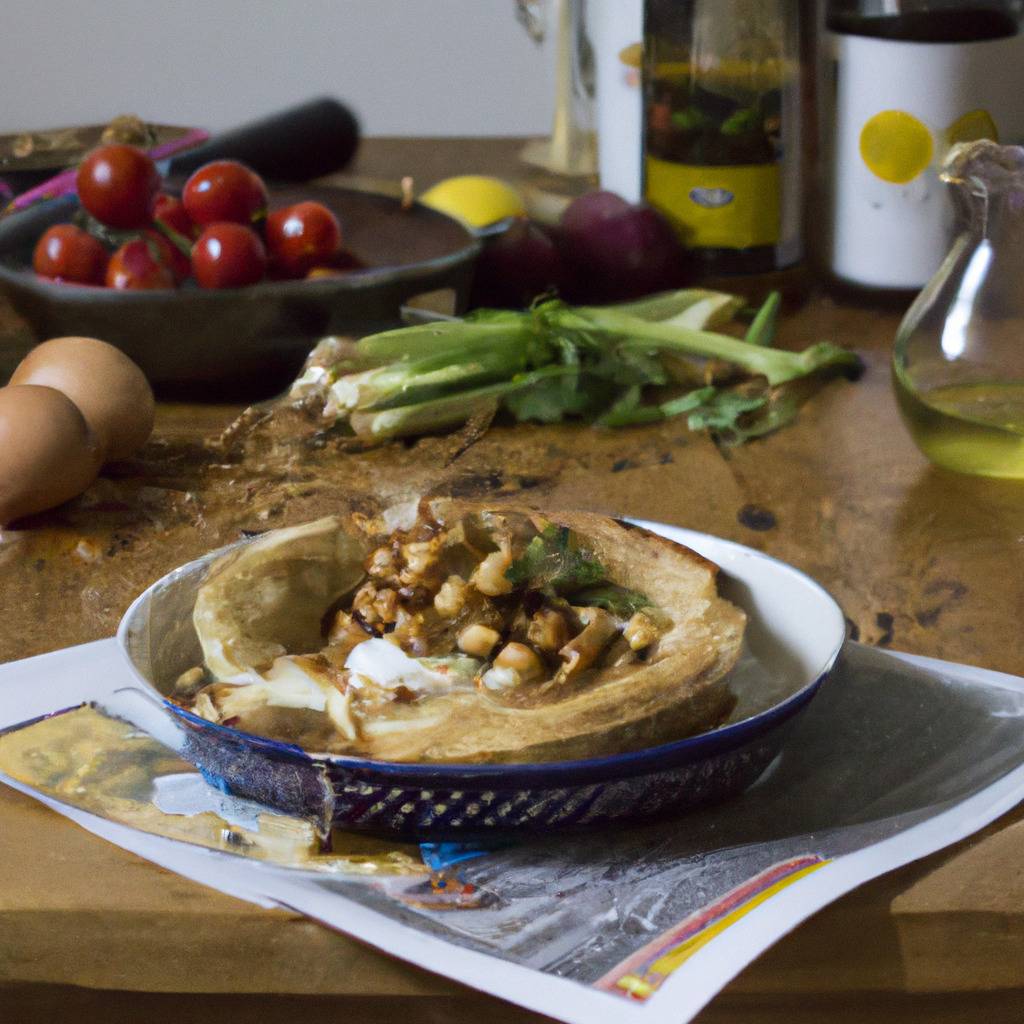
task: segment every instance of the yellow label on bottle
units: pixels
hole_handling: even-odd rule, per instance
[[[645,162],[646,181],[645,198],[668,218],[685,245],[691,248],[743,249],[778,244],[780,236],[781,214],[779,165],[775,163],[737,166],[693,166],[662,160],[648,155]]]

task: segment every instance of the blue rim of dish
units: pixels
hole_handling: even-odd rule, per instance
[[[311,752],[296,746],[275,741],[203,719],[163,697],[163,706],[204,733],[219,733],[229,740],[281,760],[301,761],[355,774],[377,775],[395,779],[409,778],[488,783],[496,779],[502,788],[558,777],[563,785],[567,776],[574,785],[609,778],[630,777],[702,760],[715,754],[731,751],[771,731],[797,713],[809,701],[829,673],[831,667],[786,700],[755,716],[700,734],[642,750],[596,758],[545,762],[461,763],[457,762],[411,763],[390,762]]]
[[[250,542],[251,538],[221,548],[173,570],[145,590],[126,611],[116,634],[120,648],[136,677],[156,694],[163,707],[201,732],[218,735],[278,759],[305,762],[354,773],[428,779],[446,778],[470,781],[497,778],[506,786],[517,780],[525,782],[550,776],[569,776],[573,783],[603,777],[621,777],[657,770],[665,763],[682,764],[739,747],[784,723],[807,704],[831,672],[845,642],[847,631],[840,606],[823,586],[796,567],[739,543],[669,524],[628,518],[623,521],[677,543],[683,543],[652,528],[665,527],[697,537],[705,537],[745,558],[768,561],[797,577],[819,593],[834,609],[843,625],[837,642],[812,680],[778,703],[744,719],[668,743],[629,752],[593,758],[542,762],[469,763],[465,762],[403,763],[308,751],[303,748],[208,721],[170,700],[142,677],[128,653],[126,638],[133,611],[169,576],[182,573],[198,563],[207,563],[234,548]]]

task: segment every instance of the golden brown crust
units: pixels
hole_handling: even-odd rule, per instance
[[[431,512],[442,527],[450,528],[463,517],[526,515],[569,528],[580,545],[607,569],[608,580],[642,593],[671,620],[645,661],[591,670],[581,684],[564,684],[533,706],[510,706],[487,695],[486,689],[456,690],[411,701],[391,701],[360,722],[359,737],[351,741],[335,733],[323,750],[391,761],[422,762],[514,762],[560,760],[604,755],[643,748],[714,727],[729,712],[733,701],[725,677],[740,655],[745,621],[744,613],[716,594],[716,566],[690,549],[633,525],[588,512],[542,511],[522,506],[494,506],[444,500],[431,502]],[[354,527],[339,520],[308,525],[307,529],[317,531],[315,550],[347,551],[359,538]],[[229,579],[238,562],[227,562],[210,574],[211,585],[222,595],[230,593]],[[298,528],[289,540],[309,558],[309,545]],[[278,563],[289,558],[287,547],[266,542]],[[279,638],[248,636],[256,645]],[[338,544],[330,544],[331,531],[338,531]],[[253,571],[254,559],[248,559],[247,576]],[[270,621],[249,615],[248,622]],[[349,578],[342,567],[338,578]],[[322,732],[314,742],[324,743]]]

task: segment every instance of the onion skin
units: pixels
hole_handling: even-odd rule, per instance
[[[476,264],[470,306],[520,309],[528,307],[534,299],[548,292],[562,288],[565,278],[562,258],[556,246],[540,227],[524,219],[519,219],[502,234],[485,243]]]
[[[601,304],[632,299],[682,286],[693,276],[686,254],[674,231],[662,214],[646,204],[631,205],[612,193],[596,191],[577,198],[566,210],[554,235],[568,272],[563,295],[570,301]]]

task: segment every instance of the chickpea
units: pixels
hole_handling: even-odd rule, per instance
[[[402,554],[405,560],[408,571],[415,577],[423,577],[438,560],[438,541],[435,539],[430,541],[414,542],[404,545],[402,549]]]
[[[424,619],[422,614],[417,612],[410,612],[399,606],[396,613],[395,624],[395,631],[391,635],[397,634],[404,640],[423,636],[423,627]]]
[[[467,599],[467,585],[460,575],[451,575],[440,588],[434,598],[434,606],[439,615],[445,618],[454,618],[462,611]]]
[[[608,612],[602,609],[589,607],[576,609],[577,614],[586,627],[559,651],[563,664],[556,677],[559,683],[585,670],[595,663],[618,632],[616,621]]]
[[[458,636],[457,643],[460,650],[471,656],[487,658],[500,639],[500,635],[496,630],[481,624],[472,624],[463,629]]]
[[[368,574],[373,577],[385,577],[392,573],[394,566],[394,556],[390,549],[386,547],[380,547],[373,552],[367,562],[366,567]]]
[[[498,596],[510,593],[513,589],[512,583],[505,578],[505,573],[511,564],[511,550],[504,548],[487,555],[479,564],[472,575],[470,582],[482,593],[487,596]]]
[[[381,589],[373,600],[373,609],[381,622],[390,623],[396,621],[398,609],[398,595],[393,589]]]
[[[358,613],[364,621],[370,624],[376,623],[379,619],[375,604],[378,594],[376,586],[370,582],[366,582],[355,594],[352,605],[353,611]]]
[[[530,621],[527,631],[527,639],[540,650],[553,653],[563,647],[569,639],[569,630],[565,618],[557,611],[547,608],[542,608],[535,613]]]
[[[203,683],[205,676],[205,672],[203,668],[198,666],[189,669],[182,673],[175,682],[174,689],[177,694],[186,695],[194,693]]]
[[[513,690],[520,683],[520,679],[515,670],[508,668],[491,668],[480,677],[478,685],[482,688],[490,691],[499,693],[503,691]]]
[[[494,660],[494,666],[498,668],[515,670],[521,681],[531,681],[543,677],[546,673],[546,668],[536,652],[526,645],[518,642],[511,642],[504,647]]]
[[[624,628],[623,634],[633,652],[641,650],[657,640],[661,632],[656,623],[640,609],[631,617]]]

